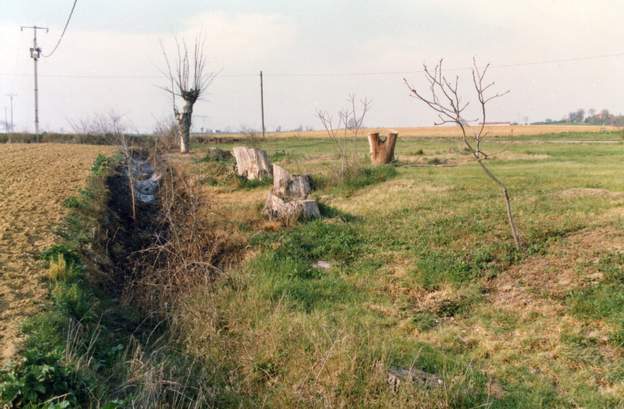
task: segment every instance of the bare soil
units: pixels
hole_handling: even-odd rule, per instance
[[[19,342],[19,327],[23,319],[37,312],[44,300],[46,292],[43,280],[44,269],[38,255],[55,241],[54,226],[59,224],[65,214],[63,200],[74,193],[83,185],[97,154],[113,152],[111,147],[82,145],[28,144],[0,144],[0,364],[13,355]]]

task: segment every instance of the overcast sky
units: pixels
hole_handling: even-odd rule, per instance
[[[159,71],[164,67],[159,40],[171,46],[173,35],[190,38],[196,33],[204,32],[211,70],[221,72],[196,108],[195,128],[260,128],[258,70],[264,70],[267,127],[321,126],[315,116],[316,109],[337,110],[350,92],[374,101],[366,125],[391,127],[431,125],[435,117],[409,96],[402,82],[403,71],[414,85],[423,86],[422,74],[417,73],[424,63],[434,63],[443,56],[449,68],[466,67],[474,56],[495,66],[490,77],[500,89],[511,89],[511,93],[491,106],[491,120],[514,121],[560,118],[565,112],[581,107],[607,108],[615,112],[624,112],[624,23],[624,1],[618,0],[296,0],[79,0],[72,23],[57,53],[40,61],[40,121],[43,130],[69,129],[68,121],[114,110],[123,115],[132,128],[149,131],[157,120],[171,116],[170,98],[157,87],[166,84]],[[6,93],[16,93],[15,118],[17,130],[33,129],[33,69],[28,50],[32,41],[32,31],[19,32],[19,25],[49,26],[51,32],[38,34],[45,55],[55,45],[73,0],[0,0],[0,109],[9,105]],[[564,59],[578,60],[546,64],[533,63]],[[468,79],[469,71],[456,71]],[[602,58],[584,58],[623,53]]]

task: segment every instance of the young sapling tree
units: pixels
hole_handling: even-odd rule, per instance
[[[415,88],[404,78],[404,82],[408,88],[411,95],[424,103],[430,108],[437,113],[439,120],[435,125],[455,124],[459,127],[464,145],[479,165],[488,178],[494,182],[500,189],[503,197],[509,225],[516,249],[520,249],[522,245],[522,240],[514,218],[509,191],[505,183],[493,173],[485,163],[489,156],[482,149],[482,143],[487,134],[486,128],[487,110],[487,104],[493,100],[506,95],[509,91],[494,93],[490,92],[495,82],[486,82],[485,78],[490,65],[480,68],[473,58],[472,81],[479,105],[480,121],[477,127],[471,127],[463,115],[470,102],[464,102],[460,95],[459,88],[459,75],[450,81],[443,71],[443,59],[437,64],[432,71],[425,63],[424,68],[424,76],[428,83],[429,95],[425,94]]]

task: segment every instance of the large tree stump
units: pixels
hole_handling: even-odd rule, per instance
[[[265,151],[259,149],[243,147],[236,147],[231,151],[236,160],[237,174],[250,180],[261,180],[271,176],[271,164],[267,154]]]
[[[274,164],[273,167],[273,192],[279,196],[286,199],[306,199],[311,191],[311,179],[309,175],[291,175],[283,168]]]
[[[263,212],[267,216],[271,219],[276,220],[281,220],[287,222],[293,221],[301,218],[305,219],[320,218],[320,211],[316,201],[308,198],[308,196],[311,191],[311,180],[309,175],[295,175],[291,176],[283,167],[273,164],[273,187],[268,195]]]
[[[315,200],[311,199],[287,201],[281,198],[272,191],[270,191],[268,195],[263,213],[272,220],[280,220],[288,223],[294,221],[301,219],[312,219],[321,217],[319,208],[317,203]]]
[[[378,132],[369,134],[368,138],[370,149],[370,154],[371,162],[375,165],[381,165],[390,163],[394,158],[394,152],[396,143],[398,136],[398,132],[390,132],[386,138],[382,138]]]

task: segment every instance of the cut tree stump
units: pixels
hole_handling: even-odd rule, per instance
[[[380,165],[387,164],[393,161],[395,148],[398,136],[398,132],[390,132],[386,138],[382,138],[378,132],[369,134],[368,138],[370,150],[370,158],[373,165]]]
[[[272,220],[280,220],[285,222],[289,222],[301,219],[313,219],[321,217],[319,208],[317,202],[312,199],[297,200],[287,201],[281,198],[272,191],[270,191],[268,195],[263,213]]]
[[[237,174],[250,180],[261,180],[271,176],[271,164],[267,154],[265,151],[259,149],[243,147],[234,147],[232,153],[236,160]]]
[[[276,220],[281,220],[287,222],[293,221],[301,218],[306,219],[320,218],[320,211],[316,201],[308,198],[308,196],[311,191],[311,179],[309,175],[295,175],[291,176],[283,167],[273,164],[273,189],[269,192],[263,213],[271,219]]]
[[[306,199],[311,191],[311,179],[309,175],[290,175],[284,168],[274,164],[273,167],[273,192],[283,198],[298,199]]]

